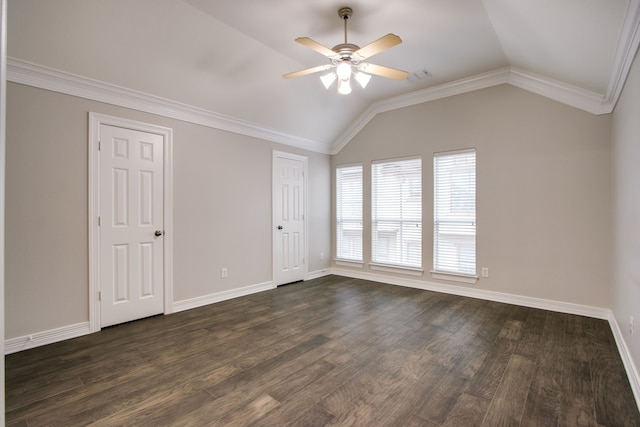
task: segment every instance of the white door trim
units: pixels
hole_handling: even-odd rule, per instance
[[[277,173],[276,164],[278,158],[284,158],[303,162],[303,200],[304,236],[303,252],[304,260],[303,277],[306,281],[308,274],[308,202],[308,158],[305,156],[274,150],[272,158],[272,271],[274,288],[279,285],[278,274],[277,252],[276,242],[277,236],[276,232],[278,224],[276,222],[276,209],[275,196],[277,192],[276,188],[277,182]]]
[[[163,255],[164,275],[164,314],[172,313],[173,293],[173,227],[172,208],[173,204],[172,167],[172,129],[97,113],[89,112],[89,121],[88,154],[89,160],[88,185],[89,271],[89,314],[90,332],[96,332],[100,330],[100,304],[99,300],[100,280],[100,236],[98,223],[100,194],[99,163],[99,155],[98,146],[100,139],[100,125],[106,125],[119,127],[161,135],[164,142],[164,207],[164,251]]]

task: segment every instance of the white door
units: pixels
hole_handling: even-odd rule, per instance
[[[305,173],[306,158],[290,155],[283,153],[274,153],[274,265],[276,286],[302,280],[305,276],[305,258],[306,254],[305,229]]]
[[[163,284],[163,137],[160,135],[101,124],[100,129],[100,319],[103,327],[162,313],[164,305]]]

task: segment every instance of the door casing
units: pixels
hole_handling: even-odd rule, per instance
[[[161,135],[164,143],[164,162],[163,167],[164,185],[163,204],[164,226],[163,267],[164,279],[163,287],[164,297],[164,315],[173,312],[173,232],[172,209],[173,204],[172,167],[172,129],[151,124],[90,112],[89,119],[88,153],[89,159],[88,181],[89,204],[88,208],[89,260],[89,316],[90,332],[96,332],[100,330],[100,303],[99,299],[101,258],[100,253],[100,231],[98,220],[100,213],[100,193],[101,189],[99,176],[100,154],[98,147],[100,139],[100,125],[106,125],[124,128]]]
[[[279,238],[277,227],[279,223],[276,212],[276,204],[281,201],[276,200],[277,190],[277,171],[278,159],[287,159],[299,161],[303,163],[303,210],[304,226],[303,249],[304,264],[303,267],[303,280],[306,280],[308,273],[308,202],[308,158],[304,156],[273,150],[272,175],[272,244],[273,264],[272,268],[273,274],[273,281],[274,287],[280,284],[278,277],[278,269],[279,265],[278,260],[277,239]]]

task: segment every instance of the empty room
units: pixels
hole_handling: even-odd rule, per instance
[[[634,329],[640,315],[640,0],[281,1],[237,0],[2,0],[0,88],[0,223],[3,369],[2,398],[6,426],[199,426],[203,425],[318,426],[640,426],[640,335]]]

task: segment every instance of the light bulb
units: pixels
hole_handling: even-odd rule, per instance
[[[355,78],[364,90],[371,78],[371,75],[360,72],[356,72],[358,73],[355,73]]]
[[[351,74],[351,64],[347,62],[341,62],[337,67],[336,72],[338,77],[342,80],[348,80]]]
[[[344,80],[340,79],[338,83],[338,93],[345,95],[351,93],[351,88],[349,79]]]
[[[321,80],[326,89],[330,89],[329,88],[335,80],[337,78],[336,73],[332,72],[327,74],[320,77]]]

